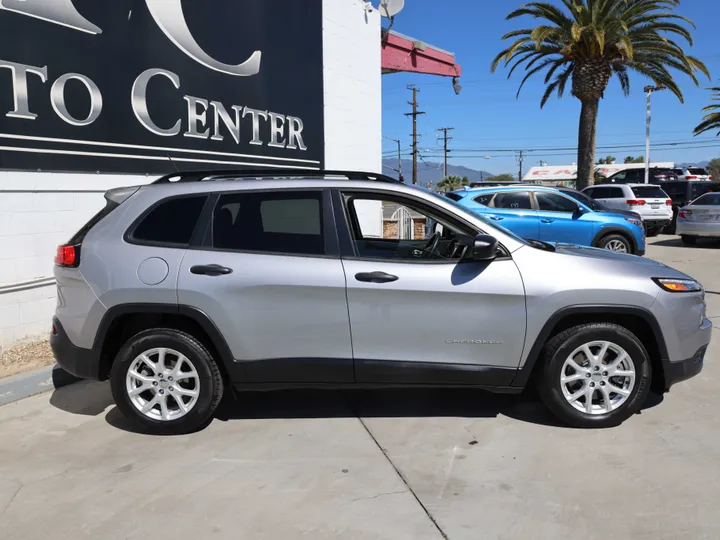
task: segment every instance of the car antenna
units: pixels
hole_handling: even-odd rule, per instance
[[[170,162],[178,173],[180,172],[180,171],[176,164],[172,159],[168,153],[167,157]]]

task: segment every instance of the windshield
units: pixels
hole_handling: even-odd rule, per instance
[[[716,206],[720,206],[720,193],[708,193],[704,195],[693,201],[692,205],[703,205]]]
[[[709,174],[708,173],[705,169],[701,168],[689,168],[688,171],[691,175],[699,175],[706,176]]]
[[[645,198],[656,198],[667,199],[668,197],[666,193],[659,187],[655,186],[633,186],[631,189],[636,197]]]
[[[462,205],[455,201],[439,193],[423,188],[415,186],[411,186],[414,188],[422,191],[440,199],[452,205],[458,213],[467,217],[477,219],[481,221],[492,229],[497,229],[506,235],[518,242],[525,245],[530,245],[528,241],[514,233],[481,215],[472,212]]]
[[[586,195],[580,192],[572,190],[559,190],[564,194],[569,196],[580,202],[595,211],[605,211],[606,209],[602,204]]]
[[[691,199],[697,198],[699,196],[711,191],[717,191],[720,183],[702,182],[692,182],[692,188]]]

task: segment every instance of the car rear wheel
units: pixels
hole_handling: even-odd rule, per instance
[[[629,240],[623,236],[618,234],[610,234],[600,240],[598,247],[612,251],[623,253],[633,253],[632,246]]]
[[[609,323],[593,323],[573,327],[553,337],[545,346],[543,369],[538,381],[540,394],[547,407],[560,419],[571,426],[581,428],[598,428],[616,426],[640,410],[647,397],[650,387],[652,372],[647,352],[636,336],[623,327]]]
[[[696,245],[697,239],[697,237],[688,235],[681,235],[681,240],[684,245],[692,246]]]
[[[174,329],[155,329],[142,332],[131,338],[120,351],[112,367],[111,378],[112,393],[117,406],[124,415],[152,433],[163,434],[178,434],[191,432],[206,426],[223,396],[223,381],[217,365],[209,351],[191,335]]]

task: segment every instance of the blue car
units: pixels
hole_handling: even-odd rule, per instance
[[[642,218],[631,212],[613,211],[577,191],[530,185],[486,187],[448,192],[446,196],[475,213],[525,238],[547,242],[572,244],[595,247],[642,256],[645,252],[645,236]]]

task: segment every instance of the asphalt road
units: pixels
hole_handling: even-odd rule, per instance
[[[68,539],[296,539],[501,539],[720,539],[717,503],[720,499],[720,416],[717,405],[720,389],[720,244],[684,249],[673,236],[654,239],[647,255],[699,278],[708,291],[709,313],[718,325],[703,373],[663,397],[653,395],[646,409],[616,429],[588,431],[560,427],[533,397],[494,396],[472,391],[423,390],[342,392],[292,392],[246,395],[236,404],[224,404],[217,420],[201,433],[177,437],[154,437],[136,433],[114,408],[107,384],[85,382],[0,407],[0,537],[13,540]]]

